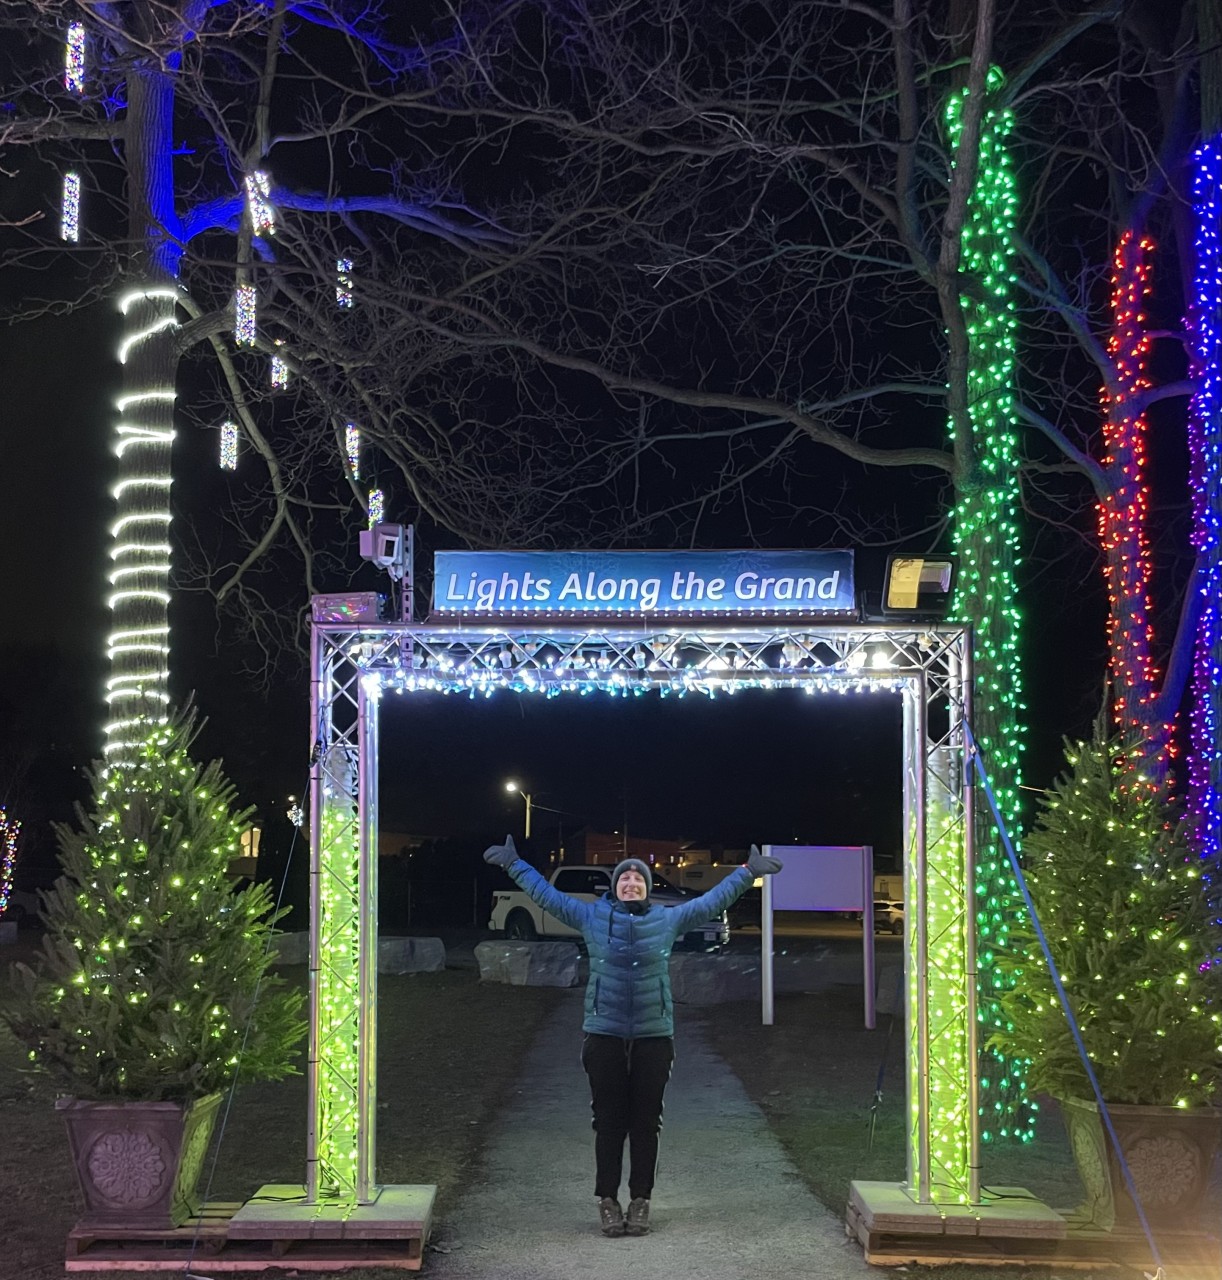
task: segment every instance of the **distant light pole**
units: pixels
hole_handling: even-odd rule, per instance
[[[523,790],[516,781],[510,780],[505,783],[506,791],[519,793],[525,801],[525,839],[529,840],[531,836],[532,795]]]

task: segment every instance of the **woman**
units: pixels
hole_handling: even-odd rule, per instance
[[[626,857],[613,869],[610,892],[590,903],[559,892],[518,855],[511,836],[504,843],[485,850],[485,861],[503,867],[540,908],[582,934],[588,950],[590,971],[584,1006],[582,1062],[590,1081],[594,1122],[596,1170],[595,1191],[604,1236],[643,1235],[649,1230],[649,1209],[655,1174],[664,1095],[674,1057],[669,960],[674,941],[689,930],[725,911],[760,875],[775,874],[783,865],[752,846],[747,863],[706,893],[674,908],[651,903],[652,875],[646,863]],[[625,1140],[630,1153],[629,1202],[626,1217],[619,1200]]]

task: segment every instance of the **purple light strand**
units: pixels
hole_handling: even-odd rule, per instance
[[[1188,428],[1193,516],[1192,544],[1205,561],[1202,609],[1194,650],[1193,702],[1188,760],[1188,805],[1197,822],[1195,841],[1203,862],[1206,891],[1215,905],[1222,905],[1222,747],[1219,737],[1222,714],[1222,621],[1218,613],[1222,593],[1222,242],[1222,133],[1203,144],[1195,154],[1193,201],[1196,223],[1194,290],[1188,321],[1191,338],[1191,367],[1196,389],[1190,407]]]

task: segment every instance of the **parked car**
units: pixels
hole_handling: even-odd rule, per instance
[[[577,932],[545,913],[521,890],[494,892],[489,928],[513,939],[531,941],[541,938],[577,938]],[[552,873],[550,880],[554,887],[583,901],[593,901],[610,891],[611,867],[588,865],[584,866],[561,866]],[[723,912],[722,915],[687,933],[676,944],[676,949],[707,950],[722,948],[729,942],[729,925]],[[693,891],[680,888],[654,873],[651,900],[663,907],[674,907],[699,895]]]
[[[889,932],[896,935],[904,933],[904,903],[898,900],[890,899],[874,899],[874,932]]]

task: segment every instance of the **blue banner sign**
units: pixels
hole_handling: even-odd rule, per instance
[[[437,552],[435,557],[434,608],[437,613],[479,616],[589,614],[628,616],[697,615],[855,616],[852,551],[772,551],[736,550],[730,551],[560,551]]]

